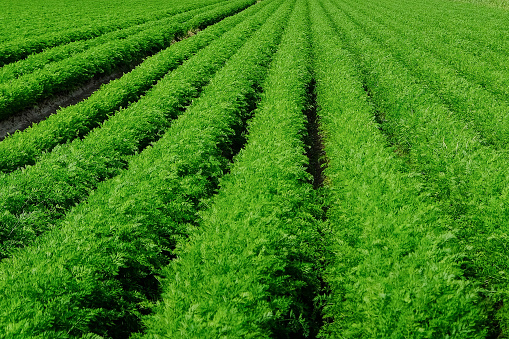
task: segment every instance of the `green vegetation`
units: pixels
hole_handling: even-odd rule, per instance
[[[72,0],[21,1],[0,8],[0,85],[0,126],[22,118],[21,111],[70,91],[99,76],[115,74],[122,65],[133,69],[76,104],[58,109],[55,115],[0,140],[0,338],[503,338],[509,337],[509,171],[509,50],[507,10],[480,1],[404,0],[198,0],[83,0],[78,7]]]
[[[463,278],[479,284],[479,307],[487,310],[483,313],[491,315],[478,318],[493,331],[497,331],[497,326],[505,327],[503,319],[500,324],[494,325],[493,314],[497,313],[496,318],[505,317],[506,308],[499,306],[506,293],[507,250],[501,246],[499,239],[504,237],[507,221],[507,208],[504,203],[507,198],[507,173],[501,171],[508,156],[506,150],[495,150],[485,144],[479,136],[466,124],[458,121],[432,90],[421,85],[419,81],[380,44],[370,39],[349,16],[353,15],[345,10],[344,4],[335,1],[338,7],[329,3],[328,7],[347,44],[356,54],[362,68],[366,87],[377,110],[377,119],[382,122],[381,127],[389,136],[397,151],[407,158],[407,167],[423,175],[423,194],[434,198],[445,216],[450,218],[447,227],[452,237],[457,237],[459,244],[452,250],[463,271]],[[480,328],[477,333],[483,334]]]
[[[0,143],[0,171],[9,172],[26,165],[33,165],[42,153],[50,150],[57,145],[85,135],[92,129],[97,126],[116,110],[138,100],[140,96],[167,73],[224,33],[233,28],[236,24],[249,15],[252,11],[247,11],[239,15],[230,17],[219,24],[210,27],[199,33],[148,58],[132,71],[102,87],[87,99],[75,105],[61,109],[47,119],[38,124],[33,125],[21,133],[15,133]],[[220,17],[234,10],[238,10],[251,3],[250,1],[235,2],[232,6],[217,8],[210,16]]]
[[[106,4],[95,1],[84,2],[78,6],[69,0],[59,1],[45,1],[48,11],[41,10],[41,3],[37,1],[22,0],[15,3],[6,3],[9,8],[1,8],[3,13],[9,13],[13,8],[15,12],[12,17],[7,17],[13,21],[3,19],[0,23],[4,24],[1,30],[3,33],[1,39],[5,41],[0,44],[0,66],[22,59],[33,53],[41,52],[45,49],[76,41],[90,39],[115,30],[155,20],[200,8],[206,5],[222,1],[218,0],[188,1],[182,0],[182,4],[161,10],[161,3],[150,3],[132,0],[125,7],[118,3],[114,5],[113,1],[119,2],[119,0],[110,1]],[[32,5],[38,16],[28,10]]]
[[[321,211],[304,165],[308,162],[304,152],[303,135],[306,131],[304,111],[307,104],[306,93],[310,82],[308,20],[307,6],[304,0],[298,0],[284,32],[282,41],[271,65],[261,101],[249,125],[249,134],[246,146],[235,159],[230,171],[221,182],[221,189],[211,204],[210,211],[203,213],[200,225],[192,234],[188,243],[177,252],[179,258],[163,271],[163,300],[157,310],[157,314],[147,320],[148,338],[159,337],[181,338],[226,337],[233,338],[290,337],[299,333],[314,334],[317,329],[313,300],[319,285],[319,272],[312,268],[319,259],[319,237],[317,221],[313,216],[320,215]],[[252,54],[246,54],[246,58],[254,58]]]
[[[54,48],[50,48],[40,53],[32,54],[24,59],[17,62],[11,63],[0,68],[0,82],[6,82],[10,80],[16,79],[23,75],[31,73],[38,69],[45,67],[50,63],[62,60],[68,58],[92,48],[112,41],[125,39],[132,35],[144,30],[162,25],[166,25],[182,18],[189,18],[188,14],[182,17],[176,16],[166,17],[162,19],[149,21],[139,25],[135,25],[122,29],[106,33],[96,38],[78,41],[58,46]],[[220,5],[208,6],[208,8],[215,7],[219,7]]]
[[[472,127],[478,131],[485,139],[489,143],[501,148],[507,147],[509,140],[509,105],[507,101],[509,97],[509,81],[508,74],[499,72],[500,67],[507,68],[509,64],[507,58],[497,54],[490,55],[486,52],[484,57],[491,57],[489,62],[481,62],[478,57],[467,49],[452,47],[449,41],[445,42],[431,39],[422,40],[422,32],[417,31],[411,32],[401,26],[394,28],[397,24],[395,20],[383,20],[382,24],[372,20],[374,16],[384,18],[383,12],[376,8],[358,10],[360,6],[356,4],[348,9],[356,15],[356,21],[365,33],[384,46],[400,61],[422,82],[435,91],[448,107],[457,114],[459,118],[472,123]]]
[[[110,41],[58,62],[52,63],[43,68],[22,76],[8,83],[0,83],[0,118],[4,118],[16,112],[31,106],[55,93],[72,89],[99,74],[110,73],[116,68],[136,62],[151,54],[169,46],[176,37],[185,35],[188,31],[202,28],[221,19],[232,12],[224,10],[233,6],[229,3],[228,5],[212,5],[211,8],[205,7],[183,13],[165,20],[166,21],[123,39]],[[218,10],[214,7],[219,7],[219,15]]]
[[[54,227],[54,223],[65,214],[68,209],[87,197],[90,192],[94,190],[99,182],[117,175],[120,169],[127,167],[129,158],[160,137],[171,124],[171,120],[179,116],[194,97],[198,96],[201,89],[236,51],[233,47],[240,47],[247,39],[264,21],[270,13],[271,7],[258,15],[249,17],[241,23],[200,51],[180,67],[166,76],[139,101],[114,115],[98,128],[94,130],[83,139],[78,139],[55,149],[50,153],[45,153],[35,165],[0,177],[0,205],[4,211],[0,218],[2,244],[0,253],[3,257],[8,256],[10,248],[24,246],[40,234]],[[236,3],[245,3],[252,0],[241,0]],[[230,21],[226,24],[235,24],[236,20]]]
[[[509,1],[505,0],[456,0],[459,1],[475,4],[483,6],[489,6],[502,8],[507,9],[509,9]]]
[[[317,85],[317,99],[325,143],[325,151],[329,159],[326,173],[329,183],[327,188],[328,214],[332,261],[325,277],[332,291],[330,304],[326,309],[326,316],[335,320],[324,328],[323,337],[338,338],[408,337],[439,338],[454,334],[459,337],[483,337],[483,332],[475,333],[486,314],[477,305],[479,299],[475,285],[461,279],[462,271],[456,262],[457,258],[451,251],[457,245],[453,235],[446,227],[451,221],[423,191],[421,176],[416,172],[402,173],[404,165],[390,149],[384,147],[387,141],[378,131],[373,109],[363,88],[359,70],[355,67],[354,56],[342,48],[343,43],[336,33],[322,8],[318,4],[312,11],[314,20],[315,66]]]
[[[129,163],[129,169],[113,179],[102,183],[87,202],[73,209],[57,229],[38,238],[33,245],[19,251],[11,258],[4,260],[0,266],[0,285],[6,296],[0,300],[1,336],[6,337],[32,337],[43,334],[58,337],[69,333],[75,337],[88,332],[119,337],[137,329],[139,315],[146,311],[147,302],[158,295],[157,282],[153,276],[154,271],[168,260],[167,255],[176,242],[186,231],[186,223],[193,223],[202,199],[212,193],[228,162],[227,155],[237,132],[242,126],[256,98],[256,90],[264,79],[265,69],[280,34],[281,20],[291,7],[286,4],[281,6],[250,40],[237,52],[181,117],[174,122],[160,141],[147,149]],[[28,270],[19,267],[33,267]]]

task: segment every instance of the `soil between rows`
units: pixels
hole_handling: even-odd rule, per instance
[[[0,121],[0,141],[4,139],[9,135],[17,131],[21,131],[29,127],[34,123],[40,122],[56,112],[61,108],[77,104],[77,103],[90,97],[102,85],[119,78],[134,68],[136,65],[122,68],[108,75],[99,76],[90,80],[82,86],[70,92],[62,93],[45,100],[33,107],[21,111]]]
[[[144,58],[136,62],[118,68],[110,74],[97,76],[90,80],[80,87],[72,91],[55,95],[30,108],[21,111],[0,121],[0,142],[9,135],[17,131],[21,131],[29,127],[33,124],[42,121],[62,108],[76,104],[88,98],[103,85],[120,78],[125,74],[130,72],[147,58],[159,52],[151,53]],[[201,30],[197,28],[187,32],[184,36],[176,36],[170,44],[173,44],[188,38],[198,33]]]

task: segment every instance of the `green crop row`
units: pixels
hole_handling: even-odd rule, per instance
[[[318,223],[314,216],[322,214],[306,169],[307,160],[303,138],[306,132],[306,118],[304,114],[308,101],[307,91],[311,80],[308,11],[305,0],[298,0],[290,18],[264,84],[262,98],[253,118],[249,123],[247,144],[237,157],[228,174],[221,181],[221,188],[210,204],[210,209],[201,214],[202,221],[190,236],[190,241],[177,252],[178,258],[163,271],[163,299],[157,307],[155,315],[147,318],[147,338],[289,338],[300,335],[308,336],[316,332],[317,321],[313,306],[313,298],[320,285],[319,272],[315,269],[319,256],[318,250],[319,242]],[[278,22],[287,22],[282,15]]]
[[[166,21],[165,19],[161,19],[138,25],[131,26],[120,30],[107,33],[96,38],[85,40],[81,40],[47,49],[39,53],[29,55],[27,58],[0,67],[0,83],[11,81],[42,68],[47,67],[46,65],[55,62],[71,57],[88,49],[102,44],[112,40],[120,39],[124,39],[144,29],[148,26],[155,24],[160,21]]]
[[[106,119],[108,114],[137,100],[147,90],[170,70],[178,65],[232,27],[233,21],[238,22],[244,16],[250,15],[249,12],[225,20],[221,23],[213,26],[198,34],[169,47],[146,60],[132,71],[102,87],[87,99],[75,105],[60,109],[57,113],[21,132],[15,133],[0,142],[0,172],[10,172],[27,165],[33,165],[42,153],[50,150],[57,145],[83,136]],[[226,12],[237,11],[253,2],[235,2],[232,7],[223,5],[210,14],[220,18]]]
[[[223,0],[202,0],[188,3],[178,6],[174,6],[171,10],[160,11],[160,10],[147,14],[143,14],[133,17],[128,15],[123,18],[116,17],[110,20],[103,20],[94,23],[84,24],[78,28],[67,29],[66,24],[73,25],[77,18],[70,16],[67,20],[58,22],[55,26],[59,28],[56,32],[42,32],[30,36],[14,37],[7,41],[0,44],[0,66],[23,59],[31,54],[40,52],[45,49],[61,45],[75,41],[91,39],[116,30],[151,21],[201,8],[210,4],[221,2]],[[31,30],[36,32],[36,27]]]
[[[394,24],[394,20],[381,23],[374,22],[372,18],[378,16],[372,12],[379,10],[375,9],[362,14],[357,11],[358,6],[354,5],[347,10],[356,14],[357,22],[364,32],[384,46],[397,58],[411,70],[419,80],[435,91],[437,95],[457,114],[459,118],[472,123],[472,127],[480,133],[488,143],[492,144],[499,148],[506,148],[509,141],[509,104],[502,99],[509,98],[507,84],[509,80],[506,74],[497,69],[495,73],[487,67],[480,67],[478,62],[469,62],[467,68],[475,72],[468,77],[458,76],[458,70],[447,65],[447,56],[441,55],[435,57],[420,46],[419,39],[407,41],[408,29],[399,34],[388,28],[389,25]],[[481,85],[484,84],[492,84],[484,87],[500,88],[495,92],[502,92],[501,96],[497,97]],[[447,50],[452,48],[448,45],[433,44],[435,49]],[[466,54],[459,54],[459,58],[466,58]],[[499,79],[490,78],[490,74]]]
[[[94,190],[98,182],[116,175],[120,169],[125,167],[130,156],[141,150],[151,142],[158,139],[174,118],[178,116],[224,63],[264,21],[273,9],[264,7],[259,15],[251,15],[265,4],[261,4],[254,9],[248,9],[248,14],[240,17],[245,20],[234,28],[238,21],[234,18],[226,21],[226,26],[233,28],[200,51],[181,66],[166,76],[139,101],[120,111],[109,119],[99,128],[95,129],[83,139],[77,139],[70,143],[57,147],[50,153],[45,153],[36,164],[23,170],[0,176],[0,204],[1,208],[0,223],[1,254],[4,258],[12,247],[24,246],[31,241],[39,234],[53,227],[54,222],[75,204],[87,197],[90,192]],[[250,5],[254,0],[238,0],[223,9]],[[207,34],[207,29],[198,34]],[[174,45],[178,52],[179,44]]]
[[[438,0],[422,1],[415,1],[409,6],[397,1],[376,0],[377,4],[409,19],[413,19],[426,24],[429,27],[427,31],[432,36],[441,31],[446,32],[449,37],[455,37],[455,42],[466,46],[470,46],[471,50],[481,53],[485,50],[504,56],[509,50],[509,41],[505,38],[507,35],[507,12],[502,10],[485,8],[473,6],[469,4],[460,4],[449,1],[446,2]],[[419,29],[417,25],[415,29]]]
[[[509,9],[509,1],[505,0],[457,0],[455,1],[460,1],[462,2],[475,4],[480,6],[495,7],[506,9]]]
[[[0,262],[0,287],[4,296],[0,299],[0,336],[8,338],[59,337],[78,337],[90,332],[111,337],[126,337],[130,332],[140,330],[138,318],[146,312],[150,301],[158,298],[159,290],[154,274],[166,263],[175,244],[187,231],[188,223],[195,222],[197,210],[204,204],[203,199],[212,194],[217,186],[219,177],[226,171],[229,159],[225,157],[238,130],[242,128],[257,96],[256,91],[260,87],[281,31],[282,22],[291,5],[278,2],[279,8],[251,39],[233,56],[183,115],[175,121],[160,140],[130,161],[129,168],[114,179],[103,182],[86,202],[75,207],[58,228],[39,237],[33,245],[17,251],[15,256]]]
[[[506,57],[506,53],[498,53],[492,50],[463,39],[462,35],[451,31],[449,27],[433,26],[426,22],[401,15],[399,10],[391,9],[385,9],[379,4],[371,4],[368,6],[356,7],[369,17],[369,22],[374,19],[386,29],[393,31],[399,35],[399,41],[403,38],[410,44],[434,55],[436,61],[444,65],[437,65],[437,67],[453,67],[462,76],[506,100],[509,99],[508,80],[507,73],[500,70],[509,68],[509,62]],[[408,30],[410,24],[414,29]]]
[[[0,37],[0,45],[8,44],[23,43],[23,40],[34,40],[43,37],[50,40],[56,39],[64,33],[72,38],[78,31],[86,35],[81,39],[88,39],[86,32],[90,31],[100,35],[110,31],[119,29],[176,14],[193,8],[190,0],[179,0],[178,4],[174,3],[161,6],[161,2],[157,0],[111,0],[106,3],[102,3],[95,0],[86,0],[77,5],[73,5],[69,2],[63,5],[62,1],[52,0],[36,0],[31,2],[0,3],[0,10],[2,17],[0,24],[0,29],[3,33]],[[64,38],[62,43],[71,42]],[[102,29],[97,32],[98,28]]]
[[[0,70],[9,80],[0,87],[0,116],[6,116],[62,89],[69,89],[90,75],[107,73],[119,65],[162,50],[119,79],[104,86],[80,104],[63,108],[46,120],[0,141],[0,338],[305,338],[501,338],[509,336],[509,177],[507,61],[507,16],[499,10],[478,11],[471,5],[438,0],[416,1],[375,0],[361,3],[350,0],[200,0],[194,4],[181,0],[179,7],[167,8],[111,23],[119,14],[95,13],[107,23],[94,30],[64,21],[65,31],[37,38],[28,35],[26,46],[45,39],[57,47]],[[134,6],[144,1],[154,11],[153,0],[130,0]],[[117,30],[131,20],[142,25]],[[181,42],[170,41],[198,29]],[[77,61],[83,62],[75,74],[71,72]]]
[[[478,300],[476,285],[462,279],[462,271],[452,250],[458,247],[453,234],[446,228],[451,219],[444,215],[435,202],[422,192],[422,178],[416,173],[403,173],[404,165],[392,149],[386,147],[387,141],[375,124],[373,108],[369,102],[352,54],[342,48],[343,43],[334,30],[334,26],[318,2],[314,1],[312,20],[315,62],[316,98],[327,160],[326,176],[327,180],[326,194],[329,207],[327,216],[330,224],[328,241],[332,255],[325,277],[331,291],[324,314],[327,320],[320,336],[330,338],[440,338],[449,336],[459,338],[475,338],[484,314],[477,306]]]
[[[485,145],[479,135],[470,129],[468,124],[454,119],[454,114],[444,106],[432,90],[426,87],[395,59],[391,52],[369,37],[341,9],[341,4],[336,0],[337,7],[329,4],[327,8],[348,48],[352,50],[363,71],[363,81],[376,108],[380,127],[389,136],[397,151],[403,154],[409,168],[423,175],[423,193],[435,198],[445,216],[451,217],[448,227],[459,243],[455,253],[462,268],[464,278],[483,287],[479,294],[482,298],[476,307],[484,310],[484,315],[477,320],[489,327],[490,335],[496,335],[499,327],[506,333],[508,329],[508,310],[504,305],[507,299],[508,283],[507,274],[509,253],[504,244],[508,230],[507,223],[509,213],[507,204],[509,175],[504,170],[509,155],[506,150],[495,150]],[[480,327],[478,335],[483,333]]]
[[[22,60],[4,66],[0,68],[0,83],[19,78],[19,77],[33,72],[38,69],[46,67],[50,63],[59,61],[68,58],[92,48],[108,42],[120,39],[125,39],[139,32],[155,26],[163,25],[167,25],[173,21],[173,17],[167,18],[149,21],[142,24],[130,26],[126,28],[106,33],[98,37],[85,40],[81,40],[47,49],[37,54],[33,54]],[[206,2],[211,6],[202,6],[210,9],[219,6],[224,6],[224,4],[212,4],[210,0]]]
[[[190,30],[203,28],[210,24],[218,21],[230,13],[223,11],[223,16],[218,16],[218,12],[224,7],[232,7],[229,3],[219,4],[203,7],[183,13],[167,19],[164,25],[157,25],[130,36],[125,39],[111,41],[83,52],[61,61],[49,64],[48,66],[9,82],[0,84],[0,118],[5,118],[59,92],[72,89],[99,74],[109,73],[118,67],[140,61],[145,57],[169,46],[175,37],[183,36]]]

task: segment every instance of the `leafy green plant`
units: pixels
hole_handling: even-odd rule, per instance
[[[88,333],[114,337],[126,337],[131,331],[141,331],[139,317],[148,312],[148,304],[159,296],[159,286],[154,274],[167,263],[175,245],[187,232],[187,227],[195,223],[197,211],[203,207],[204,199],[213,194],[229,160],[227,156],[236,132],[244,123],[256,98],[256,94],[281,32],[283,14],[289,11],[290,5],[277,1],[266,6],[271,18],[246,42],[214,77],[198,99],[174,122],[162,138],[130,161],[129,168],[113,179],[102,182],[87,201],[73,208],[58,228],[39,237],[32,246],[25,247],[0,263],[0,287],[5,295],[0,300],[0,337],[79,337]],[[259,12],[254,21],[261,20],[268,15]],[[249,25],[243,25],[242,30],[250,31]],[[234,35],[222,43],[232,42]]]
[[[251,10],[247,18],[241,16],[241,22],[231,21],[226,22],[232,29],[200,51],[182,65],[159,81],[141,100],[118,112],[82,139],[76,139],[70,143],[56,147],[51,153],[45,153],[35,165],[0,177],[0,205],[3,213],[0,215],[2,256],[8,256],[9,249],[26,245],[38,235],[54,227],[56,220],[60,218],[73,206],[87,197],[97,186],[99,182],[117,175],[121,169],[126,167],[130,158],[149,144],[159,139],[164,132],[170,125],[172,120],[180,115],[193,98],[197,97],[203,87],[235,52],[234,47],[241,47],[253,32],[260,27],[270,13],[272,6],[255,16]],[[253,0],[241,0],[224,7],[227,11],[240,5],[245,5]],[[175,49],[179,49],[176,43]]]
[[[447,220],[447,230],[456,237],[456,245],[451,247],[451,251],[463,271],[462,278],[483,288],[478,291],[478,308],[480,312],[477,322],[481,328],[488,328],[490,335],[498,335],[499,328],[507,326],[502,322],[496,323],[507,310],[499,304],[505,299],[507,282],[504,272],[507,265],[507,251],[499,246],[498,239],[505,233],[507,216],[505,203],[507,194],[507,174],[500,170],[508,157],[507,151],[487,147],[477,133],[465,127],[465,123],[455,119],[453,114],[431,90],[421,84],[383,45],[368,37],[351,18],[356,16],[335,0],[335,6],[325,1],[326,7],[335,23],[343,42],[352,51],[362,70],[363,85],[368,91],[381,123],[381,129],[389,135],[395,147],[400,148],[402,144],[406,148],[405,165],[409,171],[419,173],[423,178],[421,188],[422,194],[434,198],[442,216]],[[483,332],[479,330],[478,335],[483,336]],[[449,307],[445,302],[442,307]]]
[[[387,14],[372,14],[377,8],[366,13],[351,8],[356,17],[356,22],[362,30],[374,40],[387,48],[394,57],[401,61],[415,77],[433,91],[459,118],[470,124],[472,128],[480,133],[487,143],[492,144],[499,148],[507,148],[509,137],[509,122],[508,117],[509,105],[506,101],[509,97],[509,78],[506,73],[500,72],[500,68],[508,68],[507,59],[495,65],[488,65],[466,51],[455,49],[449,43],[445,44],[437,43],[426,35],[426,40],[422,33],[413,33],[404,26],[395,31],[391,26],[395,25],[394,20],[388,21],[384,18],[383,23],[374,22],[373,17],[387,17]],[[431,49],[440,55],[435,56],[427,50]],[[448,66],[452,61],[457,67]]]
[[[45,3],[50,12],[38,20],[33,20],[33,12],[30,20],[23,25],[29,31],[28,35],[20,36],[16,29],[10,27],[19,25],[19,17],[14,9],[13,15],[14,23],[4,25],[2,37],[6,39],[0,42],[0,67],[22,59],[32,54],[41,52],[48,48],[58,46],[72,42],[90,39],[117,30],[141,24],[201,8],[208,5],[221,2],[223,0],[203,0],[199,1],[182,2],[169,8],[162,9],[159,2],[156,7],[147,3],[143,11],[134,11],[133,4],[124,8],[119,8],[118,4],[115,12],[105,15],[104,9],[93,4],[84,3],[80,6],[84,13],[80,16],[71,13],[63,20],[55,15],[55,11],[76,9],[75,5],[65,8],[59,3]],[[89,17],[90,12],[94,6],[103,12],[95,14],[99,17]],[[44,7],[39,2],[33,2],[39,13]],[[23,4],[22,11],[27,11],[31,4]],[[37,31],[43,24],[47,25],[41,31]],[[3,18],[8,23],[11,17]]]
[[[312,10],[317,102],[327,157],[326,173],[328,184],[325,190],[328,203],[329,239],[332,255],[325,277],[331,292],[325,311],[326,323],[320,337],[373,338],[483,337],[483,309],[477,305],[480,299],[477,286],[462,279],[462,270],[452,249],[457,249],[455,235],[446,228],[451,219],[443,215],[438,205],[422,191],[422,177],[416,173],[404,173],[405,165],[387,145],[387,140],[377,128],[373,108],[363,87],[361,74],[356,66],[354,55],[347,51],[323,8],[316,2]],[[335,23],[342,28],[348,23],[338,16]],[[359,37],[352,45],[366,41]]]
[[[50,151],[57,145],[83,136],[106,119],[116,110],[138,100],[142,94],[148,90],[167,73],[178,66],[231,28],[242,19],[250,15],[251,10],[241,14],[224,19],[220,24],[210,26],[201,32],[165,49],[146,60],[132,71],[102,87],[87,99],[75,105],[60,109],[57,113],[21,132],[17,132],[0,142],[0,171],[10,172],[27,165],[33,165],[39,156],[44,152]],[[220,7],[207,15],[222,17],[231,10],[238,10],[252,3],[243,1]]]
[[[222,19],[226,16],[242,9],[235,5],[239,2],[234,1],[233,4],[202,6],[196,9],[188,11],[166,19],[166,23],[153,26],[135,34],[131,35],[124,39],[110,41],[77,54],[61,61],[49,64],[45,67],[6,83],[0,83],[0,118],[5,118],[21,110],[29,107],[59,92],[72,89],[91,79],[96,75],[110,73],[116,68],[136,62],[171,45],[175,37],[182,36],[191,30],[203,28]],[[230,12],[224,9],[230,7]]]
[[[322,213],[306,169],[307,158],[304,154],[303,136],[306,131],[306,119],[307,91],[311,78],[310,70],[308,9],[305,1],[298,1],[285,29],[281,42],[270,67],[260,103],[249,125],[248,143],[237,157],[228,174],[221,181],[221,188],[210,204],[210,210],[203,212],[203,220],[191,235],[189,243],[182,246],[177,253],[179,258],[163,271],[163,300],[156,309],[157,313],[147,319],[147,338],[214,338],[218,337],[245,338],[310,336],[317,333],[317,315],[313,306],[313,299],[320,285],[319,274],[316,264],[320,256],[318,249],[320,242],[317,217]],[[285,21],[284,16],[279,16],[279,27]]]

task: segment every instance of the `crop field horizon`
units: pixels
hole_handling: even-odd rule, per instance
[[[94,0],[22,0],[0,3],[0,281],[0,338],[450,338],[508,338],[509,330],[509,4],[504,0],[121,0],[104,1]]]
[[[455,0],[463,2],[467,3],[474,4],[481,6],[494,7],[509,10],[509,1],[507,0]]]

